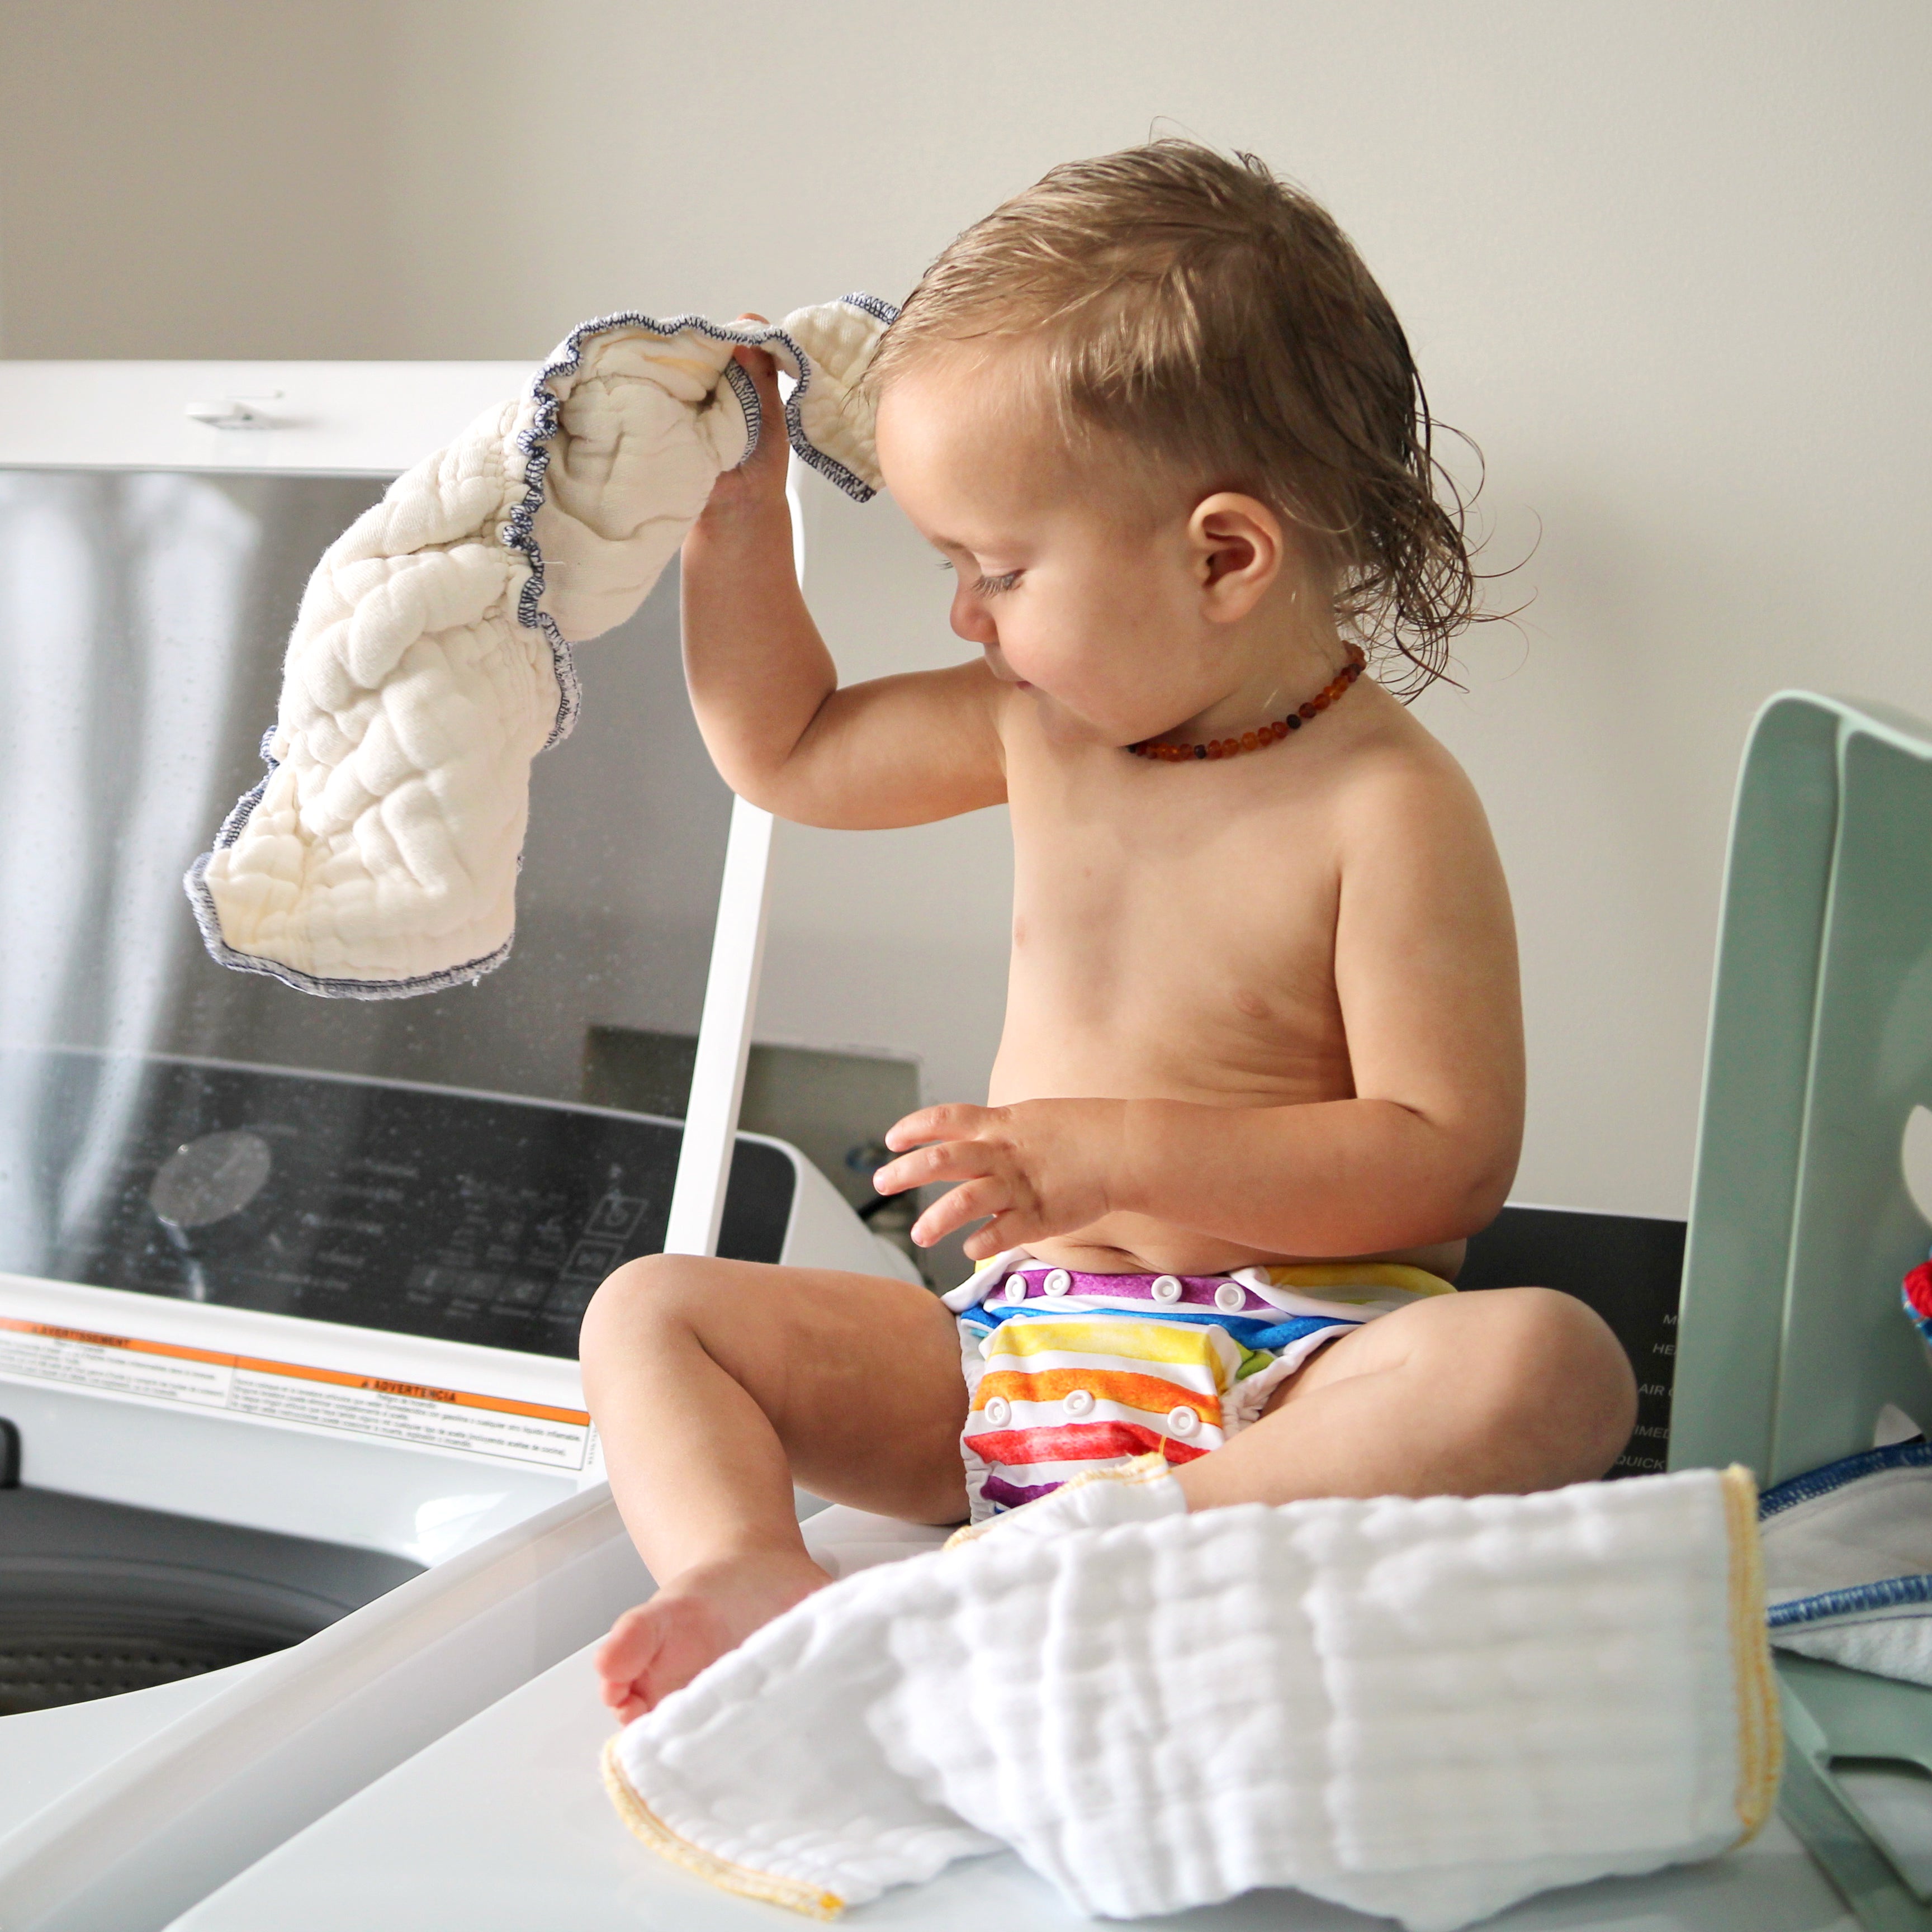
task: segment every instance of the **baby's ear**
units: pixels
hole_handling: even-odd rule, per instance
[[[1246,616],[1280,574],[1285,561],[1286,536],[1279,516],[1258,499],[1234,492],[1216,492],[1198,503],[1189,519],[1188,538],[1206,615],[1210,621],[1234,622]]]

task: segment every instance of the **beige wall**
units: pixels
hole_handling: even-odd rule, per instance
[[[1209,9],[1133,0],[691,8],[490,0],[250,8],[200,4],[9,9],[0,263],[8,354],[533,356],[581,316],[619,306],[776,311],[856,286],[897,296],[954,230],[1058,159],[1136,140],[1156,124],[1257,150],[1332,204],[1403,314],[1439,412],[1482,444],[1490,564],[1525,562],[1495,592],[1524,614],[1467,640],[1464,682],[1424,706],[1487,798],[1518,898],[1531,1024],[1533,1107],[1520,1196],[1660,1214],[1684,1208],[1727,796],[1748,717],[1766,693],[1791,682],[1871,695],[1932,717],[1928,607],[1924,112],[1932,18],[1922,7],[1529,0],[1347,5],[1256,0]],[[998,1034],[1007,870],[998,814],[900,835],[787,834],[762,1028],[808,1042],[878,1042],[921,1051],[936,1095],[974,1091]],[[812,484],[813,592],[849,674],[952,656],[940,585],[888,504],[857,510]]]
[[[239,0],[0,0],[0,348],[20,357],[362,357],[382,354],[394,310],[388,277],[386,8],[374,0],[263,6]]]

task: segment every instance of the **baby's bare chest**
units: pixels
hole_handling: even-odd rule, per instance
[[[1332,828],[1320,809],[1301,810],[1258,788],[1196,788],[1190,796],[1148,797],[1146,788],[1016,788],[1012,805],[1016,864],[1012,965],[1002,1073],[1023,1084],[1083,1074],[1087,1091],[1100,1091],[1112,1066],[1126,1084],[1174,1090],[1178,1081],[1198,1082],[1204,1092],[1334,1091],[1346,1085],[1346,1052],[1334,970],[1340,872]],[[1196,775],[1156,767],[1149,777],[1187,779]]]

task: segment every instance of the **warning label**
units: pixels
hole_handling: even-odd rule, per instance
[[[0,1317],[0,1378],[64,1384],[106,1394],[498,1458],[562,1472],[583,1471],[592,1450],[590,1418],[580,1411],[333,1370]]]

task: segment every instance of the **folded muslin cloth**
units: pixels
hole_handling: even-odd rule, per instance
[[[1772,1639],[1776,1646],[1885,1676],[1932,1685],[1932,1444],[1920,1440],[1867,1451],[1795,1478],[1766,1492],[1760,1508]]]
[[[1748,1838],[1768,1814],[1780,1750],[1748,1475],[1697,1471],[1523,1497],[1321,1501],[1155,1516],[1051,1536],[1019,1532],[1034,1510],[1094,1509],[1049,1498],[963,1546],[861,1571],[800,1603],[610,1742],[606,1776],[622,1815],[650,1845],[723,1886],[822,1917],[1005,1844],[1087,1914],[1111,1918],[1170,1912],[1263,1886],[1292,1886],[1431,1932],[1462,1926],[1543,1888],[1711,1856]]]
[[[788,434],[802,459],[862,501],[878,486],[869,414],[856,382],[894,310],[868,297],[854,296],[764,326],[622,314],[585,323],[566,339],[525,395],[478,418],[454,444],[410,470],[326,553],[307,588],[288,650],[278,720],[262,744],[268,775],[239,802],[184,882],[207,944],[218,960],[321,994],[370,999],[405,996],[476,978],[508,956],[532,757],[570,730],[578,702],[570,647],[620,624],[640,606],[705,503],[716,478],[754,448],[760,430],[757,394],[731,352],[744,343],[764,346],[796,382],[786,405]]]

